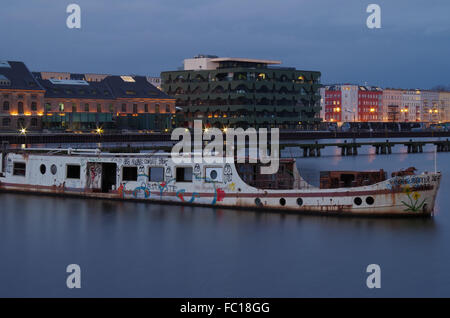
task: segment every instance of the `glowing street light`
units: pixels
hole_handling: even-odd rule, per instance
[[[99,128],[96,129],[96,133],[100,135],[103,133],[103,129],[99,127]]]
[[[27,129],[25,128],[21,128],[19,131],[21,135],[26,135],[27,133]]]

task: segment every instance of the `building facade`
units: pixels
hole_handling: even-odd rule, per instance
[[[9,61],[0,61],[0,130],[3,131],[27,129],[32,130],[40,130],[42,126],[42,119],[44,111],[44,97],[45,91],[36,80],[23,62]]]
[[[45,89],[43,121],[43,127],[49,129],[75,130],[94,129],[98,127],[113,128],[145,129],[162,130],[170,128],[170,116],[175,113],[175,101],[152,85],[142,76],[107,76],[101,80],[97,77],[93,77],[90,81],[76,79],[72,76],[66,77],[67,79],[43,79],[38,76],[38,82]]]
[[[377,87],[362,86],[351,84],[341,84],[337,85],[327,85],[322,92],[324,101],[325,112],[324,113],[324,120],[330,122],[355,122],[359,121],[363,122],[378,121],[382,111],[382,103],[381,99],[382,93],[381,89]]]
[[[440,120],[443,122],[449,122],[450,120],[450,92],[439,92],[439,104]]]
[[[175,114],[175,100],[151,84],[145,76],[118,76],[91,73],[83,74],[63,72],[30,72],[23,62],[5,61],[0,61],[0,131],[38,131],[43,129],[62,130],[90,130],[98,128],[111,129],[132,129],[166,131],[172,128]]]
[[[176,98],[176,105],[182,108],[184,113],[184,126],[191,127],[195,119],[201,119],[206,126],[212,126],[221,128],[230,127],[276,127],[290,129],[308,126],[314,126],[320,122],[320,72],[298,70],[291,68],[272,67],[281,63],[277,61],[235,58],[220,58],[213,56],[198,56],[184,61],[184,70],[164,72],[161,74],[163,91]]]
[[[402,107],[403,95],[403,90],[397,89],[383,89],[382,102],[383,106],[382,107],[382,122],[400,122],[400,115],[404,112],[401,112]]]

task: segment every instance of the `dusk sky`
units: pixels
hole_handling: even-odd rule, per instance
[[[40,0],[31,1],[17,0],[3,0],[0,12],[0,60],[23,60],[32,71],[63,71],[83,73],[134,74],[158,76],[161,71],[174,70],[182,64],[183,59],[200,53],[222,56],[259,58],[282,60],[282,65],[308,70],[322,71],[322,83],[346,82],[402,88],[430,88],[439,84],[450,85],[450,1],[446,0],[373,0],[369,1],[353,0],[180,0],[74,0],[70,1]],[[366,8],[371,2],[381,5],[382,29],[368,29]],[[81,6],[81,29],[68,29],[66,8],[71,2]]]

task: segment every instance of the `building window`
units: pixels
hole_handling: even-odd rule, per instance
[[[14,162],[13,167],[13,175],[16,176],[25,176],[26,174],[26,164],[22,162]]]
[[[37,111],[37,103],[36,102],[32,102],[31,105],[31,110],[33,111]]]
[[[147,113],[148,113],[148,104],[145,104],[144,107],[144,112]]]
[[[137,175],[138,177],[137,171],[137,167],[123,167],[123,171],[122,176],[123,174],[122,181],[137,181]]]
[[[137,107],[138,109],[137,104],[133,104],[133,113],[136,114],[137,114],[138,110]]]
[[[45,111],[47,112],[51,112],[52,110],[52,108],[51,103],[46,103],[45,106]]]
[[[23,114],[24,112],[23,102],[18,102],[18,112],[19,114]]]
[[[170,113],[171,112],[170,109],[170,105],[168,104],[166,104],[166,113]]]
[[[64,103],[59,103],[59,110],[60,112],[64,112]]]
[[[102,109],[101,104],[97,104],[97,113],[101,113],[102,111]]]
[[[89,112],[89,105],[87,102],[84,107],[84,111],[87,112]]]
[[[114,105],[113,104],[109,104],[109,112],[112,113],[114,112]]]
[[[77,110],[77,107],[75,103],[72,103],[72,111],[74,114]]]
[[[25,119],[23,118],[19,118],[17,122],[17,128],[19,128],[20,129],[25,127]]]
[[[176,182],[192,182],[192,171],[193,171],[192,167],[177,167],[176,170]]]
[[[9,102],[8,101],[4,101],[3,105],[3,109],[4,111],[8,111],[10,107],[9,106]]]
[[[149,170],[149,181],[154,182],[163,182],[164,180],[164,168],[162,167],[150,167]]]
[[[38,123],[37,118],[32,118],[30,122],[31,126],[33,127],[37,127],[38,125]]]
[[[5,99],[9,99],[9,94],[4,94],[3,97]]]
[[[122,113],[126,113],[126,104],[122,104],[122,108],[121,106],[122,110],[121,108],[122,112]]]
[[[67,179],[80,179],[80,165],[67,165],[66,176]]]
[[[157,104],[155,106],[155,113],[159,113],[160,111],[160,106],[161,105]]]
[[[6,127],[10,126],[11,122],[10,118],[3,118],[2,123],[3,126]]]
[[[22,95],[18,95],[18,99],[23,99],[24,96]]]

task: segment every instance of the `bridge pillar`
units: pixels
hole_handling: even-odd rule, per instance
[[[351,146],[347,146],[347,155],[353,155],[352,148]]]

